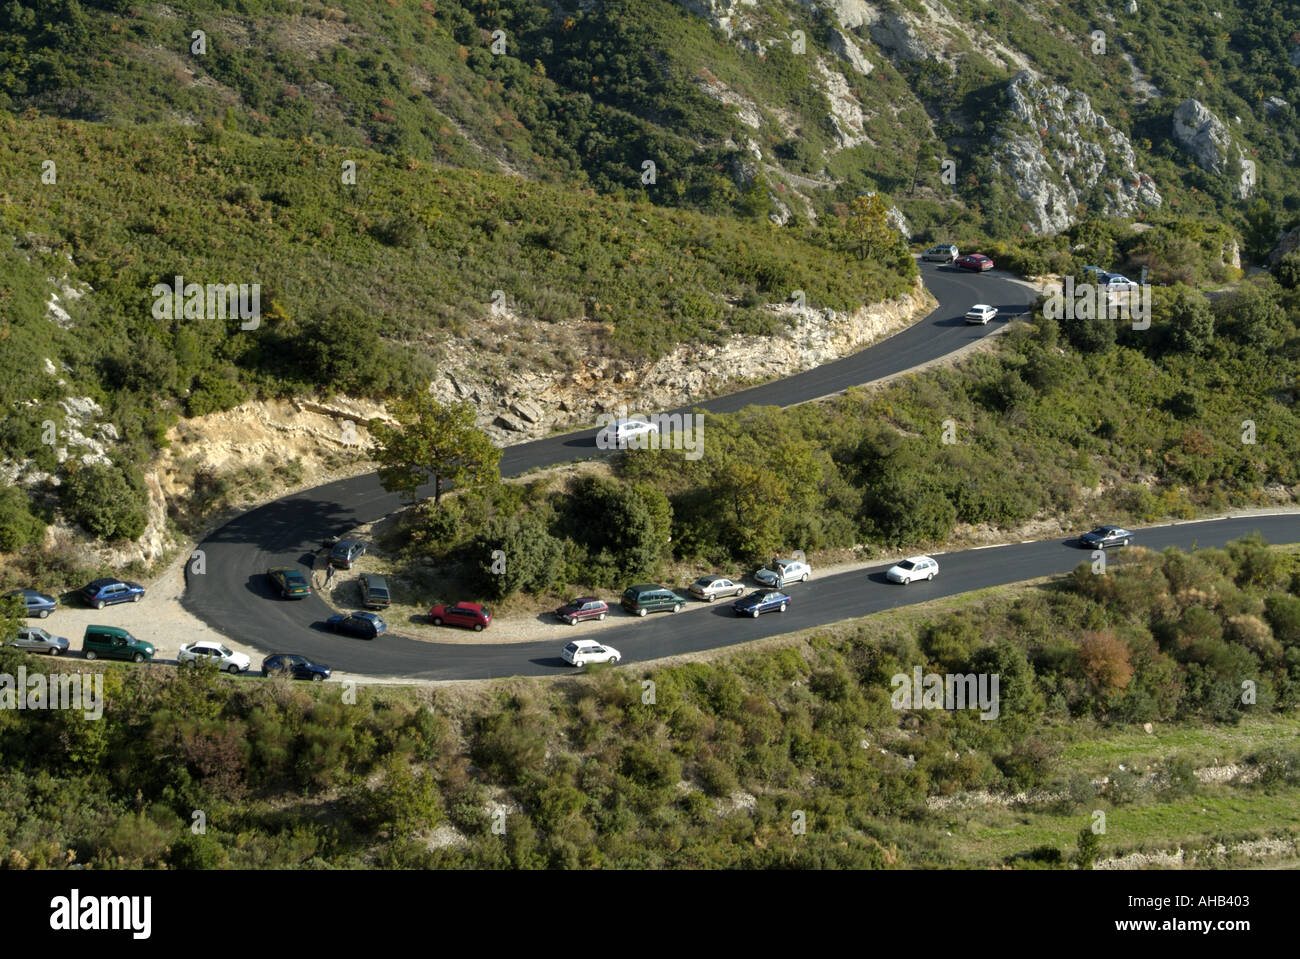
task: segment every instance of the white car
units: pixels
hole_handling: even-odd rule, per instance
[[[812,572],[809,564],[803,561],[791,558],[775,560],[767,566],[757,571],[753,577],[764,586],[779,588],[793,582],[806,582]]]
[[[563,659],[576,667],[581,667],[588,663],[604,663],[617,664],[621,657],[621,653],[615,648],[589,640],[579,640],[570,643],[565,646],[561,654]]]
[[[916,580],[921,579],[932,580],[938,572],[938,565],[936,560],[928,556],[915,556],[903,560],[889,569],[886,576],[889,581],[907,585]]]
[[[1107,292],[1118,292],[1135,290],[1139,289],[1139,284],[1122,275],[1115,273],[1111,273],[1099,277],[1100,283]]]
[[[658,434],[660,430],[659,425],[643,417],[634,416],[624,419],[619,419],[600,430],[597,436],[597,448],[604,449],[647,448],[649,434]]]
[[[967,323],[979,323],[983,325],[987,324],[990,320],[996,317],[998,311],[995,307],[987,304],[975,304],[969,309],[965,315],[965,319]]]
[[[233,651],[219,643],[208,641],[201,641],[181,646],[177,656],[178,663],[182,665],[197,665],[205,663],[217,664],[217,668],[233,674],[245,672],[250,668],[251,660],[245,653]]]

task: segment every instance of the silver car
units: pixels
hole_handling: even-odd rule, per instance
[[[36,652],[44,652],[56,656],[66,652],[69,647],[69,639],[52,635],[42,628],[37,626],[24,626],[19,628],[15,638],[10,640],[9,645],[18,648]]]
[[[725,577],[714,575],[706,575],[699,578],[689,586],[688,591],[694,596],[705,601],[712,602],[720,596],[739,597],[745,593],[745,587]]]
[[[958,248],[954,245],[948,244],[939,244],[925,251],[922,256],[923,260],[929,262],[937,262],[950,263],[954,261],[958,258],[959,254]]]

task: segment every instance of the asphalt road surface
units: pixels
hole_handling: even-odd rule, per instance
[[[267,585],[264,573],[269,566],[301,564],[310,568],[320,544],[401,507],[399,496],[384,491],[374,473],[318,487],[254,509],[213,532],[199,547],[205,554],[205,574],[188,573],[184,605],[207,624],[234,639],[266,651],[293,651],[352,674],[446,680],[553,674],[570,668],[558,657],[571,629],[556,623],[554,643],[440,644],[403,637],[398,623],[375,642],[334,635],[319,626],[332,611],[317,595],[294,601],[281,600]],[[725,600],[696,612],[654,614],[623,629],[600,631],[600,639],[618,647],[625,663],[711,649],[852,618],[902,605],[1070,570],[1091,554],[1058,540],[939,555],[941,572],[935,581],[903,587],[885,582],[884,567],[819,578],[788,588],[793,601],[786,613],[768,613],[757,619],[736,617]],[[965,347],[1026,310],[1034,295],[1024,286],[1000,275],[967,273],[926,263],[922,275],[941,305],[924,320],[875,345],[830,364],[765,385],[693,404],[713,412],[733,412],[751,404],[789,406],[902,372]],[[1176,524],[1140,531],[1136,542],[1153,548],[1221,545],[1256,530],[1271,542],[1300,542],[1300,514]],[[510,446],[503,453],[500,472],[506,476],[574,460],[609,454],[595,447],[595,429]],[[987,326],[965,324],[963,314],[976,301],[998,306],[999,317]]]

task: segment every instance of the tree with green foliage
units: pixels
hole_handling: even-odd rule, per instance
[[[30,499],[22,489],[12,486],[0,487],[0,552],[15,552],[30,544],[40,543],[44,536],[46,525],[40,518],[32,512]]]
[[[496,518],[472,540],[467,549],[477,586],[483,595],[499,600],[504,599],[520,591],[538,593],[550,588],[560,574],[564,543],[549,533],[545,521],[534,512],[522,512],[508,518]]]
[[[147,525],[146,498],[142,479],[134,468],[126,470],[113,464],[78,465],[68,473],[60,487],[60,502],[65,513],[94,537],[106,540],[134,540],[143,534]]]
[[[1195,356],[1201,356],[1208,352],[1213,342],[1215,329],[1214,314],[1205,298],[1199,291],[1179,284],[1162,305],[1163,309],[1156,308],[1157,320],[1164,320],[1165,343],[1169,349]]]
[[[849,205],[849,215],[846,225],[846,235],[849,248],[856,250],[860,259],[882,260],[896,243],[899,235],[888,222],[888,208],[877,193],[857,195]]]
[[[413,503],[417,500],[419,489],[431,480],[434,484],[434,503],[438,506],[446,483],[461,486],[500,482],[499,463],[502,452],[475,423],[475,410],[471,403],[442,404],[426,391],[393,402],[390,412],[397,421],[396,427],[376,418],[368,424],[373,439],[372,456],[380,463],[379,476],[385,490],[400,493]]]
[[[1078,843],[1078,848],[1073,858],[1073,862],[1083,870],[1091,870],[1101,851],[1101,840],[1100,835],[1094,832],[1090,826],[1082,829],[1079,834]]]
[[[1263,197],[1257,197],[1250,205],[1246,214],[1246,223],[1243,235],[1245,250],[1249,257],[1257,262],[1265,260],[1276,242],[1279,230],[1278,219],[1272,205]]]

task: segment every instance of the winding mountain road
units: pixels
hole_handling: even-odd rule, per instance
[[[299,563],[311,566],[320,543],[401,508],[399,496],[385,492],[373,472],[291,495],[245,513],[213,532],[199,547],[205,552],[205,574],[186,573],[185,607],[219,632],[265,651],[293,651],[352,674],[434,680],[477,679],[521,675],[546,675],[569,669],[558,654],[571,635],[557,623],[554,643],[444,644],[405,638],[396,624],[378,641],[369,642],[326,633],[318,626],[332,611],[319,596],[284,602],[271,592],[263,574],[269,566]],[[942,573],[935,581],[902,587],[885,582],[884,567],[823,577],[790,588],[793,603],[785,614],[770,613],[756,620],[736,618],[726,602],[683,614],[661,613],[601,636],[618,647],[626,663],[706,650],[826,624],[916,602],[1068,571],[1090,554],[1057,540],[939,554]],[[789,406],[904,372],[970,345],[1027,308],[1034,295],[1023,283],[996,274],[972,275],[944,266],[922,265],[923,277],[940,304],[928,317],[889,338],[846,358],[778,381],[694,404],[711,412],[733,412],[751,404]],[[1173,524],[1139,532],[1137,543],[1155,548],[1221,545],[1256,530],[1272,542],[1300,542],[1300,513]],[[503,450],[502,475],[608,454],[596,448],[594,429],[514,445]],[[1000,315],[990,326],[966,325],[962,315],[975,301],[997,305]]]

